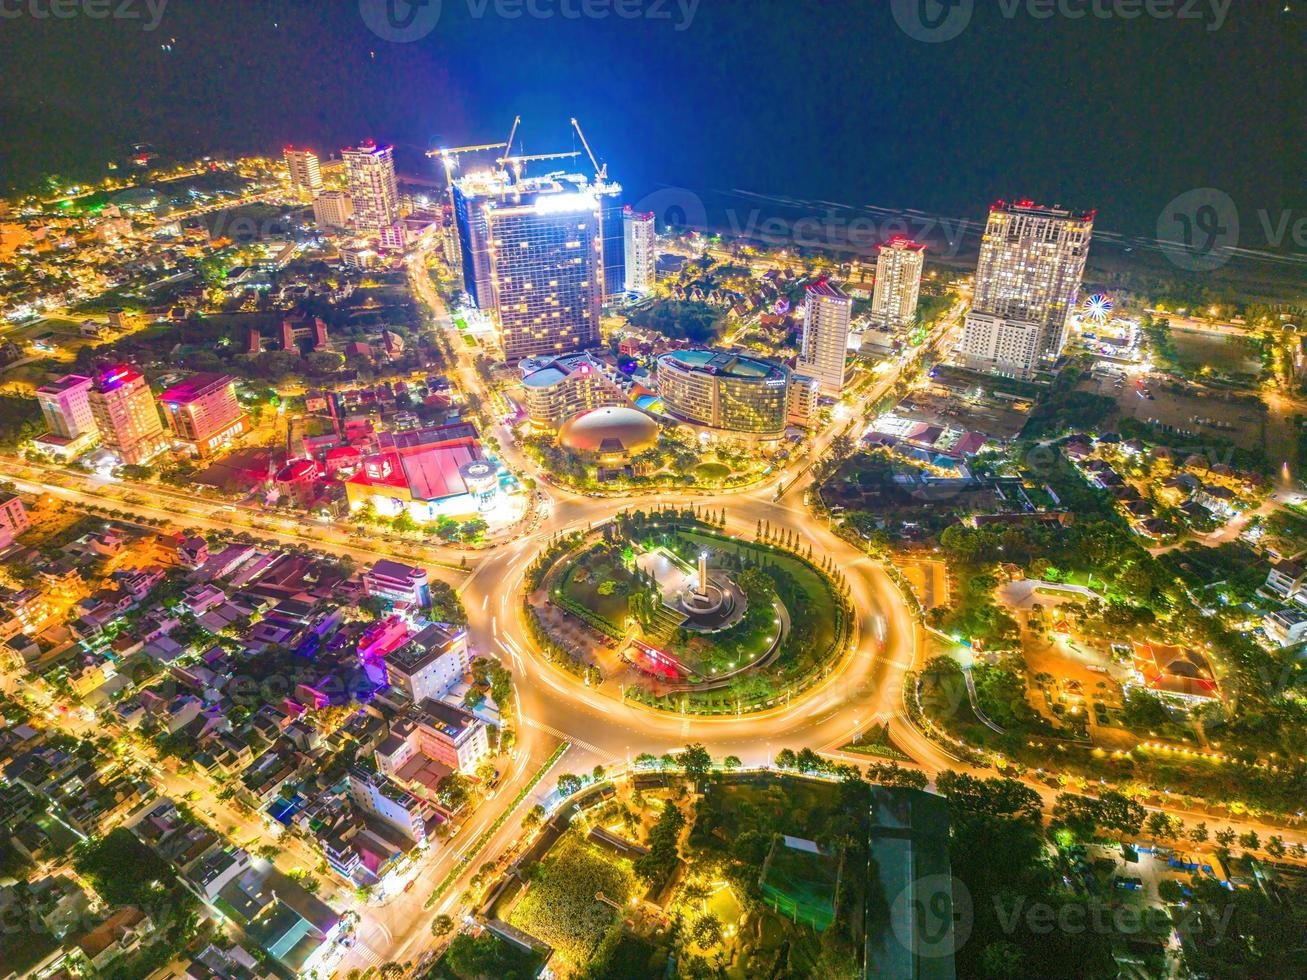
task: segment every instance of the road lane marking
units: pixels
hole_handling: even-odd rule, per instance
[[[611,754],[590,743],[567,734],[534,719],[527,719],[526,724],[530,727],[536,728],[564,741],[570,742],[574,745],[602,758],[607,758]]]

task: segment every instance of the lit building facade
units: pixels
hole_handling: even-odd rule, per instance
[[[292,190],[304,199],[314,199],[323,191],[323,184],[319,158],[312,150],[287,147],[284,151],[284,159],[287,169]]]
[[[249,429],[249,420],[236,396],[236,377],[213,373],[200,373],[164,391],[160,399],[169,428],[176,442],[192,455],[207,458],[228,447]]]
[[[556,429],[576,414],[600,407],[622,405],[627,402],[624,394],[601,363],[586,352],[557,358],[530,358],[519,363],[523,378],[523,406],[533,424],[545,428]]]
[[[7,547],[19,535],[30,527],[30,522],[23,502],[19,496],[11,495],[0,495],[0,546]]]
[[[783,437],[788,417],[790,371],[781,365],[731,353],[707,350],[685,350],[665,354],[658,358],[657,385],[665,408],[673,416],[689,423],[750,440],[774,440]]]
[[[384,599],[394,604],[403,604],[418,608],[428,608],[431,604],[431,594],[428,574],[424,568],[409,565],[389,559],[380,559],[363,576],[364,591],[367,595]]]
[[[115,453],[126,464],[143,464],[166,449],[169,443],[154,397],[142,375],[127,365],[117,365],[101,371],[95,379],[89,397],[90,408],[104,446]]]
[[[625,289],[625,209],[616,193],[601,197],[600,223],[604,294],[605,301],[620,295]]]
[[[353,214],[353,204],[351,196],[345,191],[332,190],[321,192],[313,202],[314,221],[320,228],[341,229],[348,227]]]
[[[817,379],[796,373],[790,376],[787,406],[787,416],[790,423],[810,429],[817,421],[819,405],[820,386]]]
[[[465,290],[478,307],[496,311],[506,361],[515,362],[527,357],[555,356],[596,346],[601,340],[599,320],[605,282],[601,213],[608,198],[620,192],[620,187],[574,174],[510,180],[508,174],[479,172],[460,179],[453,186],[454,214],[458,226]]]
[[[354,227],[368,234],[377,235],[397,222],[401,216],[399,196],[394,164],[393,147],[367,142],[360,146],[342,151],[353,210]]]
[[[90,395],[93,383],[91,378],[78,375],[67,375],[37,388],[36,395],[48,432],[36,440],[38,446],[44,450],[65,459],[72,459],[94,445],[99,439],[98,429],[90,405]]]
[[[656,240],[655,215],[651,212],[637,212],[629,207],[624,210],[625,291],[641,294],[649,293],[656,283]]]
[[[849,331],[853,300],[836,286],[823,279],[809,286],[806,293],[805,319],[797,365],[798,372],[816,379],[824,393],[838,396],[844,385]]]
[[[980,250],[972,308],[968,314],[959,353],[966,367],[1021,377],[1030,375],[1043,362],[1057,359],[1065,346],[1069,316],[1076,304],[1090,244],[1095,214],[1041,207],[1027,201],[1016,204],[998,203],[991,209]]]
[[[871,321],[879,329],[887,331],[905,330],[913,325],[918,305],[926,246],[899,236],[879,246],[875,283],[870,314]]]
[[[387,655],[385,659],[386,676],[390,686],[404,691],[412,702],[417,704],[428,698],[440,700],[470,669],[467,651],[466,631],[461,629],[452,633],[437,624],[427,626],[403,646]]]

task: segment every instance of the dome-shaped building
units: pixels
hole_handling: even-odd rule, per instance
[[[633,408],[609,406],[579,413],[564,424],[559,433],[559,441],[565,447],[574,451],[595,454],[603,460],[626,460],[656,445],[659,431],[657,423],[649,416]]]

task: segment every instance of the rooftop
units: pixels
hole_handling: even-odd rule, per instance
[[[687,370],[722,376],[749,379],[767,379],[784,376],[780,365],[726,351],[717,351],[705,349],[691,349],[664,354],[659,359],[660,363],[674,362]]]
[[[237,380],[234,376],[208,372],[193,375],[180,383],[169,388],[162,393],[160,400],[166,403],[185,404],[195,401],[218,390],[233,385]]]

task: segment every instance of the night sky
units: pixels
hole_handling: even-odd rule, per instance
[[[23,16],[0,20],[0,180],[9,183],[123,153],[132,142],[148,141],[170,155],[277,150],[286,143],[307,144],[324,153],[369,136],[398,145],[402,169],[418,173],[425,147],[504,140],[515,112],[524,115],[519,146],[530,152],[575,148],[566,120],[574,114],[632,201],[666,184],[709,193],[735,189],[978,218],[995,197],[1021,197],[1099,210],[1102,227],[1146,233],[1167,201],[1190,188],[1213,186],[1228,192],[1251,219],[1258,209],[1307,211],[1302,168],[1307,155],[1303,0],[1235,0],[1219,30],[1212,30],[1224,0],[1198,0],[1193,19],[1038,18],[1016,0],[977,0],[973,18],[958,38],[923,44],[897,26],[889,0],[701,0],[687,29],[678,0],[624,0],[658,17],[565,19],[562,4],[580,10],[582,0],[536,0],[553,17],[506,19],[495,12],[511,0],[445,0],[435,29],[415,43],[389,42],[367,28],[357,0],[167,0],[158,29],[148,33],[146,0],[128,0],[136,20],[36,19],[27,4],[46,10],[50,0],[5,0]]]

